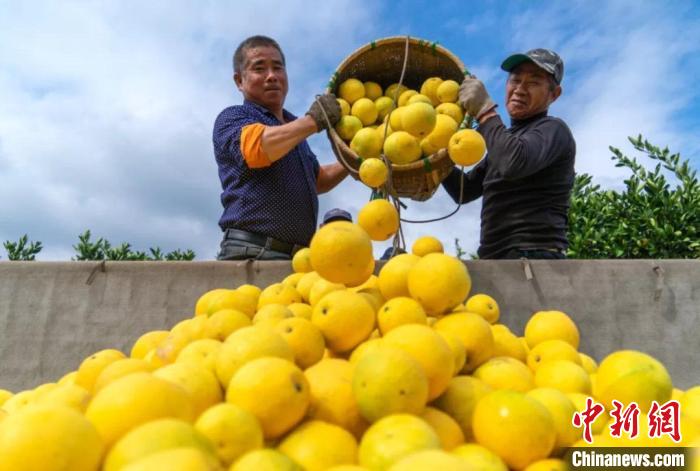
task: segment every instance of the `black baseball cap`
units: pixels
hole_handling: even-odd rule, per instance
[[[333,208],[325,213],[323,219],[323,225],[333,221],[347,221],[352,222],[352,217],[349,212],[339,208]]]
[[[514,54],[505,59],[501,65],[502,70],[509,72],[519,65],[527,61],[532,62],[545,71],[552,75],[557,84],[561,84],[564,72],[564,65],[562,59],[554,52],[548,49],[537,48],[539,49],[533,49],[525,53]]]

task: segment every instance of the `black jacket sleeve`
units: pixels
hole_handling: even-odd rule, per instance
[[[482,186],[488,163],[486,157],[471,170],[465,173],[458,168],[453,168],[450,174],[443,180],[443,185],[447,192],[456,203],[468,203],[482,196],[483,190]],[[463,191],[460,199],[460,189]],[[463,184],[461,181],[463,178]]]
[[[566,151],[570,143],[570,135],[568,129],[557,119],[543,119],[521,135],[509,133],[499,117],[494,117],[482,124],[478,129],[485,139],[490,159],[489,163],[504,179],[511,180],[520,179],[531,175],[550,165]]]

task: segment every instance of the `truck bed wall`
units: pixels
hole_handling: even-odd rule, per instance
[[[177,322],[193,315],[195,301],[207,290],[215,288],[234,288],[247,282],[263,287],[281,280],[292,271],[289,262],[83,262],[0,262],[0,388],[17,391],[55,380],[78,367],[82,359],[96,351],[107,348],[117,348],[128,354],[134,341],[146,331],[168,329]],[[700,383],[700,261],[672,260],[578,261],[466,261],[473,283],[471,294],[482,292],[493,296],[500,305],[502,321],[520,336],[530,315],[538,310],[563,310],[576,321],[581,332],[581,350],[599,361],[614,350],[635,349],[650,353],[665,364],[678,388],[686,388]]]

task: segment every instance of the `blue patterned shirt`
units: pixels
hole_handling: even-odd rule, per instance
[[[219,225],[223,231],[228,228],[244,230],[298,245],[308,246],[317,224],[318,202],[316,183],[319,170],[318,161],[305,139],[285,156],[268,167],[252,169],[245,163],[240,144],[242,129],[248,125],[258,123],[268,126],[283,125],[267,108],[246,100],[243,104],[226,108],[216,118],[213,131],[213,145],[222,187],[221,200],[224,209]],[[295,120],[295,116],[284,109],[283,113],[286,123]]]

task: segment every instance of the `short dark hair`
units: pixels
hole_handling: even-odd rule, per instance
[[[285,64],[285,57],[277,41],[269,37],[262,35],[256,35],[247,38],[239,44],[233,56],[233,68],[235,73],[241,73],[246,57],[247,50],[252,48],[264,46],[273,47],[279,51],[283,65]]]

